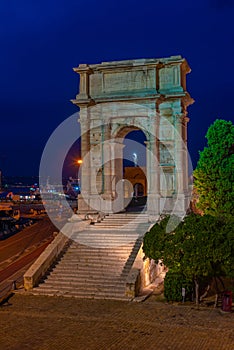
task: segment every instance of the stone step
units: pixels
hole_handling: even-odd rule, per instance
[[[94,256],[105,256],[109,257],[114,256],[118,257],[119,256],[125,256],[129,254],[129,253],[133,251],[137,251],[138,245],[138,244],[133,247],[133,245],[126,247],[122,246],[110,249],[105,248],[103,249],[95,249],[87,246],[81,245],[78,247],[72,247],[68,250],[66,254],[69,256],[75,255],[79,256],[81,254],[88,254]]]
[[[95,270],[100,269],[108,271],[111,271],[116,269],[116,271],[118,271],[124,267],[128,266],[134,262],[134,259],[128,259],[126,263],[118,263],[114,264],[114,263],[108,266],[106,263],[107,262],[100,261],[99,264],[97,260],[95,263],[91,261],[81,262],[77,263],[77,262],[72,263],[74,262],[69,263],[69,261],[60,263],[56,268],[69,269],[75,269],[75,271],[77,271],[81,269],[91,269]]]
[[[136,253],[137,253],[137,249],[135,249],[131,251],[125,251],[121,254],[122,253],[116,254],[107,254],[103,253],[103,254],[94,252],[92,253],[92,257],[90,257],[90,254],[86,251],[75,251],[67,253],[60,261],[64,260],[68,260],[81,261],[84,259],[92,258],[91,259],[91,260],[104,259],[107,261],[122,261],[128,258],[129,254],[135,255],[133,254]]]
[[[81,263],[85,260],[89,259],[89,260],[91,264],[95,264],[99,262],[100,260],[101,257],[104,264],[105,261],[105,265],[117,264],[121,264],[125,262],[128,257],[124,256],[110,256],[102,257],[99,255],[93,256],[91,261],[89,256],[86,254],[84,255],[80,254],[76,256],[68,255],[67,255],[62,259],[61,263],[67,263],[76,264]],[[134,257],[132,257],[132,260],[134,260]]]
[[[113,269],[115,268],[109,269],[107,270],[100,266],[93,270],[90,266],[88,267],[83,266],[79,268],[75,269],[78,278],[82,279],[83,277],[88,276],[86,277],[92,276],[90,277],[94,276],[102,278],[106,276],[113,276],[113,278],[128,274],[128,273],[130,269],[131,265],[128,265],[123,268],[124,267]],[[66,266],[68,267],[61,267],[56,271],[62,274],[60,275],[65,277],[69,274],[69,269],[71,269],[71,265],[70,267]],[[52,278],[55,275],[51,275]]]
[[[103,231],[94,226],[89,226],[91,227],[87,230],[85,230],[77,232],[74,231],[73,235],[71,236],[73,237],[77,235],[82,236],[88,236],[86,235],[93,237],[98,236],[107,238],[110,237],[114,240],[114,239],[118,239],[119,237],[123,237],[130,238],[134,239],[138,237],[138,233],[136,230],[126,231],[123,229],[119,230]]]
[[[73,257],[68,258],[67,256],[63,258],[59,261],[57,263],[55,266],[64,265],[75,265],[75,266],[83,264],[89,265],[92,267],[98,266],[100,264],[104,266],[107,268],[113,265],[115,266],[116,265],[120,266],[125,265],[123,264],[131,259],[135,260],[134,259],[136,254],[130,252],[128,256],[124,259],[119,259],[119,257],[116,257],[116,261],[113,256],[110,260],[108,256],[103,257],[99,256],[97,256],[91,257],[86,254],[87,255],[79,255],[79,257],[71,258]]]
[[[110,214],[105,216],[105,220],[107,218],[125,217],[129,217],[127,218],[134,217],[144,217],[148,218],[149,217],[147,213],[138,212],[136,213],[131,213],[127,212],[129,213],[122,213],[114,214]]]
[[[122,253],[116,254],[110,255],[112,254],[107,254],[93,253],[92,256],[86,251],[85,252],[79,251],[70,252],[65,255],[57,262],[61,264],[66,263],[76,264],[84,262],[84,263],[88,263],[88,262],[93,265],[94,265],[102,261],[102,264],[106,266],[107,267],[113,264],[122,264],[126,261],[129,261],[129,257],[131,254],[131,259],[133,259],[134,260],[139,248],[136,247],[134,250]]]
[[[126,246],[134,242],[138,239],[142,239],[142,236],[138,234],[135,237],[121,236],[113,238],[112,238],[108,236],[105,237],[104,235],[102,236],[96,234],[96,231],[92,236],[89,231],[89,234],[77,234],[72,237],[72,239],[74,242],[80,244],[84,244],[81,242],[93,242],[108,243],[112,242],[116,244],[121,244],[121,246],[125,245]]]
[[[86,247],[86,249],[91,248],[100,249],[104,249],[111,248],[115,249],[116,247],[121,248],[121,244],[118,244],[118,245],[113,242],[105,243],[107,244],[101,242],[97,243],[99,242],[86,242],[86,245],[85,242],[82,242],[82,245]],[[123,249],[123,253],[126,252],[127,252],[127,249]],[[128,251],[131,252],[130,251],[130,247]],[[90,255],[92,254],[91,252]],[[104,253],[103,254],[104,256]]]
[[[132,250],[136,245],[141,244],[142,240],[138,240],[126,245],[116,246],[114,249],[113,247],[101,248],[89,247],[86,245],[79,244],[78,242],[73,242],[72,245],[70,245],[68,252],[77,251],[87,251],[91,253],[91,254],[97,252],[97,253],[106,254],[113,253],[113,254],[117,253],[117,254],[122,252],[127,251],[125,252]]]
[[[123,242],[112,242],[113,244],[116,243],[115,247],[110,246],[104,247],[96,246],[98,247],[92,246],[90,246],[86,244],[81,243],[78,241],[73,243],[73,244],[70,248],[69,246],[69,251],[80,251],[80,252],[89,250],[92,253],[108,254],[111,252],[115,253],[126,252],[131,251],[131,250],[134,246],[142,244],[142,240],[136,240],[132,242],[131,242],[126,245],[126,242],[122,243]],[[105,243],[105,241],[103,242],[96,242],[98,243]],[[106,243],[111,243],[111,241],[110,241]]]
[[[127,261],[133,261],[135,260],[135,256],[131,255],[131,257],[123,259],[119,259],[113,260],[115,259],[109,260],[109,258],[107,257],[96,257],[96,259],[86,256],[88,257],[81,257],[76,259],[72,259],[67,257],[65,257],[61,260],[59,264],[60,266],[69,265],[77,266],[80,265],[88,265],[92,267],[102,266],[106,268],[107,269],[112,266],[121,266]]]
[[[92,235],[94,230],[98,234],[103,234],[107,235],[108,234],[113,237],[118,234],[118,235],[125,234],[126,231],[126,235],[137,234],[136,229],[137,231],[137,227],[147,227],[149,226],[144,224],[136,225],[121,225],[102,224],[98,224],[94,225],[91,225],[87,227],[83,230],[81,231],[76,231],[80,233],[85,233],[90,232]],[[106,227],[104,226],[112,227],[112,230],[108,232],[106,230],[105,232],[101,230],[102,227]],[[75,229],[73,232],[74,234],[76,233]],[[132,229],[130,230],[128,229],[132,227]],[[124,230],[127,229],[129,230]]]
[[[127,276],[128,272],[124,272],[124,273],[120,275],[122,276],[118,275],[98,275],[92,272],[91,271],[89,275],[85,274],[81,275],[76,273],[72,273],[69,271],[65,274],[63,274],[58,271],[52,271],[47,277],[45,280],[53,279],[56,280],[69,280],[74,279],[78,281],[83,281],[87,282],[88,281],[91,283],[95,281],[105,282],[106,281],[123,281],[125,280],[125,276]]]
[[[137,234],[141,233],[142,235],[146,233],[148,230],[148,225],[144,227],[140,227],[139,229],[138,225],[125,225],[121,226],[117,225],[116,226],[112,225],[105,224],[98,226],[99,225],[90,226],[89,230],[85,230],[84,232],[90,232],[90,233],[94,231],[97,233],[100,232],[107,232],[115,230],[115,233],[125,231],[126,233],[130,233],[135,232],[133,233]],[[111,233],[110,234],[111,236]]]
[[[116,220],[120,221],[122,220],[126,221],[137,220],[144,222],[148,222],[148,216],[142,215],[134,215],[122,216],[116,215],[114,216],[107,216],[101,221],[118,221]]]
[[[80,298],[85,299],[105,299],[127,301],[131,300],[132,299],[126,296],[125,296],[123,292],[119,293],[115,293],[110,291],[106,292],[91,292],[93,293],[88,292],[70,291],[61,291],[57,289],[45,289],[41,287],[38,287],[33,289],[29,294],[38,295],[59,296]]]
[[[106,242],[107,243],[112,242],[116,244],[126,245],[135,242],[139,237],[139,235],[134,236],[119,236],[114,238],[114,240],[111,236],[107,236],[101,235],[103,236],[97,235],[93,235],[87,234],[89,235],[81,234],[74,236],[73,235],[73,240],[74,240],[78,243],[81,241],[87,241],[104,243]]]
[[[112,242],[114,246],[114,243],[118,248],[118,244],[122,246],[121,247],[125,246],[127,247],[134,243],[135,243],[136,240],[142,240],[142,237],[139,237],[139,235],[137,235],[134,237],[120,236],[113,239],[110,237],[101,236],[93,235],[93,236],[89,234],[90,235],[78,235],[78,234],[72,238],[75,243],[82,245],[88,245],[82,242],[90,243],[89,242],[93,243],[97,242],[98,243],[104,243],[108,244]]]
[[[94,248],[101,248],[105,249],[108,248],[112,248],[121,247],[121,242],[118,242],[118,244],[115,242],[99,242],[92,242],[90,239],[89,241],[79,240],[79,243],[87,247]]]
[[[103,248],[102,249],[112,248],[115,252],[115,249],[120,248],[124,250],[122,251],[126,251],[131,249],[131,246],[133,246],[135,242],[133,241],[127,248],[126,246],[126,242],[120,242],[122,241],[117,242],[111,241],[97,241],[87,240],[86,242],[83,240],[79,239],[76,243],[85,248],[89,247],[94,253],[95,249]],[[82,251],[83,249],[78,247],[76,248],[73,249]],[[96,242],[97,246],[93,246]],[[73,248],[73,247],[71,248],[72,250]],[[103,252],[104,254],[104,249]]]
[[[74,232],[72,236],[73,241],[64,254],[46,277],[43,283],[33,290],[33,293],[49,295],[56,295],[73,296],[83,298],[92,298],[130,300],[125,295],[126,281],[137,254],[142,244],[143,235],[141,232],[145,233],[149,226],[147,216],[143,217],[138,214],[118,214],[108,216],[101,222],[89,226],[81,232]]]
[[[125,232],[128,234],[137,234],[140,230],[145,231],[144,233],[148,230],[148,226],[142,228],[137,225],[121,225],[123,226],[117,225],[102,224],[98,225],[93,225],[89,227],[90,228],[83,231],[93,233],[94,231],[98,234],[99,233],[109,233],[110,236],[115,236],[113,235],[119,232],[120,233]],[[107,231],[107,229],[110,229],[110,231]],[[105,229],[105,231],[102,230]]]
[[[105,237],[105,236],[96,235],[96,233],[95,231],[93,235],[90,234],[90,233],[86,235],[85,234],[75,235],[72,237],[74,243],[73,246],[75,243],[81,245],[80,240],[87,241],[93,241],[105,242],[103,243],[108,242],[112,241],[112,242],[117,244],[120,243],[121,245],[121,249],[124,245],[127,247],[129,246],[137,240],[142,240],[143,237],[138,234],[134,236],[131,237],[127,236],[121,236],[113,238],[112,238],[108,236]]]
[[[86,256],[86,255],[90,256],[112,257],[112,256],[117,258],[122,256],[124,257],[130,254],[131,253],[138,252],[138,248],[141,246],[136,245],[138,246],[133,246],[135,247],[131,249],[131,248],[126,249],[126,248],[121,251],[121,248],[117,250],[114,250],[112,254],[110,250],[108,251],[107,249],[97,250],[89,250],[89,246],[85,246],[85,248],[79,249],[72,248],[72,249],[66,252],[67,256]]]
[[[73,249],[82,251],[83,250],[88,248],[89,250],[94,252],[102,249],[103,253],[107,251],[112,249],[114,252],[119,250],[124,251],[130,250],[133,245],[134,247],[134,245],[142,242],[142,240],[135,240],[126,244],[126,242],[120,241],[116,241],[106,240],[108,241],[102,240],[95,240],[79,238],[74,243],[71,247],[71,251]],[[98,243],[97,247],[93,246],[90,246],[90,244],[95,244],[93,243]],[[110,246],[111,243],[114,246]],[[106,247],[105,245],[106,242]],[[77,246],[74,245],[76,244]]]
[[[75,247],[74,243],[71,247],[70,246],[68,252],[71,253],[77,252],[78,253],[87,252],[91,255],[92,254],[98,254],[102,256],[114,254],[126,254],[136,249],[141,245],[141,241],[136,241],[127,246],[125,245],[118,246],[114,248],[115,247],[99,248],[101,247],[96,248],[94,247],[90,247],[86,245],[77,244]]]
[[[118,219],[122,218],[130,220],[132,218],[139,218],[143,220],[144,218],[144,220],[148,219],[148,215],[143,213],[132,214],[128,213],[129,214],[113,214],[107,215],[104,217],[104,221],[105,220],[111,219],[110,220]]]
[[[105,220],[98,222],[96,222],[87,226],[88,228],[94,226],[94,227],[97,226],[107,223],[105,224],[112,225],[118,225],[120,226],[133,224],[138,225],[136,224],[150,225],[150,223],[145,220],[140,219],[136,218],[133,218],[129,220],[123,219],[112,219],[114,220],[106,219]]]
[[[97,280],[99,281],[102,280],[121,280],[125,278],[123,277],[129,273],[127,271],[120,275],[114,275],[102,274],[98,275],[94,272],[92,271],[91,270],[89,274],[78,274],[75,272],[68,271],[64,274],[60,273],[60,271],[55,270],[50,272],[46,279],[53,279],[51,278],[58,279],[73,279],[73,278],[77,280],[86,280],[92,282],[94,279],[95,281]]]
[[[90,295],[94,296],[102,294],[102,295],[111,296],[124,296],[125,294],[125,287],[119,288],[115,286],[114,286],[107,288],[98,288],[100,287],[94,288],[88,288],[84,286],[82,289],[80,286],[71,286],[71,288],[61,285],[55,285],[57,286],[50,285],[46,286],[45,284],[37,288],[38,291],[44,291],[44,292],[48,291],[52,291],[62,293],[79,296],[86,297],[86,295]]]
[[[107,220],[105,221],[99,222],[92,225],[87,226],[86,230],[93,227],[105,226],[106,225],[115,227],[116,226],[122,227],[125,226],[129,226],[137,227],[137,225],[144,225],[149,226],[149,223],[146,223],[142,221],[137,220],[127,221],[122,220],[121,222],[116,220],[115,221]]]
[[[57,280],[54,283],[50,281],[45,280],[45,281],[42,286],[46,286],[46,288],[51,288],[55,287],[56,288],[70,290],[77,289],[85,291],[97,291],[104,290],[102,291],[109,290],[115,288],[115,291],[122,290],[126,287],[125,286],[124,282],[120,283],[120,282],[113,283],[115,282],[104,283],[100,283],[100,282],[89,284],[91,283],[79,283],[82,281],[74,281],[76,280],[69,281],[61,280]]]
[[[73,275],[65,274],[62,272],[59,274],[48,275],[46,279],[43,280],[47,283],[51,283],[55,284],[59,281],[68,281],[66,282],[74,281],[78,283],[85,284],[89,283],[90,287],[93,284],[97,283],[104,284],[122,282],[125,280],[129,273],[128,271],[124,272],[121,274],[116,275],[112,274],[97,274],[92,272],[88,273],[84,271],[75,276]]]
[[[143,238],[138,236],[134,237],[129,237],[129,240],[123,241],[122,239],[118,240],[112,239],[107,240],[104,236],[102,239],[98,239],[99,237],[96,238],[99,242],[101,241],[105,243],[105,241],[112,241],[112,242],[117,244],[120,243],[121,245],[121,250],[125,248],[130,248],[136,242],[142,242],[143,240]],[[85,235],[83,237],[80,235],[79,237],[77,234],[75,238],[70,246],[72,248],[76,248],[76,249],[83,246],[86,246],[86,244],[84,244],[80,243],[79,239],[82,238],[84,241],[85,239],[87,240],[94,241],[95,239],[95,236]],[[92,249],[94,250],[98,248],[93,247],[89,249]],[[118,245],[116,245],[116,250],[118,249]],[[107,248],[102,248],[104,249],[108,250],[108,246]],[[113,247],[111,247],[110,250],[113,250]]]
[[[65,292],[73,292],[77,294],[81,294],[85,295],[87,293],[93,294],[101,292],[106,293],[111,293],[115,294],[120,293],[124,293],[125,286],[124,285],[120,286],[116,285],[108,286],[102,286],[104,285],[98,286],[93,285],[91,286],[84,286],[86,285],[81,286],[74,283],[70,284],[65,284],[57,282],[56,285],[44,283],[39,287],[36,288],[40,288],[44,290],[57,290]]]
[[[126,259],[128,260],[122,262],[118,262],[110,264],[108,266],[108,261],[99,260],[93,261],[89,260],[78,262],[71,262],[67,261],[58,263],[54,268],[55,269],[73,269],[76,271],[82,269],[80,268],[91,269],[96,270],[100,268],[100,269],[108,271],[111,271],[116,269],[116,271],[122,269],[127,266],[128,266],[134,262],[134,258],[131,257],[131,258]]]
[[[139,249],[139,245],[138,247],[135,247],[131,250],[125,250],[122,252],[115,253],[111,254],[112,253],[105,253],[95,252],[89,253],[86,249],[85,251],[81,250],[77,251],[75,249],[72,251],[67,252],[59,261],[61,261],[64,259],[74,260],[79,259],[86,259],[91,258],[91,260],[100,259],[105,259],[105,261],[109,259],[110,261],[115,260],[119,260],[128,259],[128,257],[131,253],[132,255],[137,254],[137,253]]]
[[[106,269],[106,267],[104,266],[97,266],[96,268],[92,266],[85,266],[83,265],[79,267],[74,268],[74,266],[72,265],[63,266],[59,266],[55,269],[59,272],[64,275],[72,269],[76,271],[77,275],[81,276],[81,272],[82,273],[86,275],[91,273],[96,275],[97,276],[108,276],[106,275],[118,276],[123,273],[128,269],[130,268],[132,264],[129,264],[124,266],[118,267],[114,267]]]
[[[114,268],[123,268],[126,264],[133,263],[135,259],[135,257],[131,255],[130,257],[123,261],[113,261],[109,263],[108,259],[100,259],[92,260],[91,260],[90,256],[89,258],[78,261],[70,261],[69,259],[60,261],[54,268],[60,268],[58,267],[67,268],[73,268],[76,270],[82,267],[86,267],[94,269],[100,268],[105,269],[108,271],[113,269]]]
[[[87,261],[88,258],[91,261],[95,261],[100,260],[105,261],[108,266],[108,262],[112,263],[113,262],[123,262],[127,260],[130,254],[133,256],[137,253],[137,249],[134,249],[134,251],[130,251],[112,255],[110,254],[106,254],[94,253],[94,251],[91,258],[90,255],[87,251],[81,251],[75,252],[77,251],[67,253],[63,258],[62,258],[57,262],[66,261],[71,261],[78,262]]]
[[[121,226],[131,224],[142,224],[149,225],[149,223],[144,220],[136,218],[132,218],[131,220],[121,219],[112,219],[114,220],[107,219],[100,222],[97,222],[93,224],[87,227],[98,226],[102,224],[106,224],[105,223],[109,225],[117,225]]]
[[[94,223],[94,226],[97,226],[101,224],[107,223],[113,225],[119,225],[135,223],[137,224],[137,223],[149,224],[146,220],[138,218],[124,219],[114,218],[112,219],[106,219],[102,221]]]

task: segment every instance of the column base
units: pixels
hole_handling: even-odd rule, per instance
[[[154,222],[158,221],[158,220],[160,216],[160,195],[158,194],[148,194],[147,197],[147,212],[149,219],[150,222]]]
[[[181,217],[185,216],[190,206],[190,196],[185,194],[175,194],[171,197],[164,197],[160,199],[160,209],[161,213],[171,215],[175,215]]]
[[[85,213],[90,213],[101,212],[107,214],[112,213],[113,211],[113,200],[111,195],[105,194],[105,196],[97,195],[82,195],[82,194],[78,196],[78,214],[80,213],[84,214]]]

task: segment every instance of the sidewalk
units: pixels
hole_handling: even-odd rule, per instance
[[[17,294],[9,300],[10,304],[6,304],[0,307],[0,350],[92,350],[120,349],[175,350],[234,350],[234,313],[222,313],[217,309],[201,307],[198,311],[195,306],[179,305],[173,305],[156,301],[154,294],[143,303],[66,298],[62,297],[33,296],[25,294]]]

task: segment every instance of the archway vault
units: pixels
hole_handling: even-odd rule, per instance
[[[186,74],[191,71],[186,60],[180,56],[173,56],[168,58],[158,59],[146,59],[111,62],[106,62],[91,65],[83,64],[74,69],[80,76],[80,84],[79,93],[72,102],[80,107],[81,143],[81,152],[83,160],[82,169],[82,192],[78,199],[78,208],[79,212],[101,211],[108,212],[123,210],[123,203],[121,183],[122,177],[121,173],[123,157],[123,139],[129,131],[141,129],[146,136],[147,209],[149,216],[155,219],[162,213],[184,213],[189,204],[187,134],[187,107],[194,102],[186,90]]]

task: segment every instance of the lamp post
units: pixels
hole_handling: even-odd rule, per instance
[[[138,157],[136,153],[134,152],[132,156],[133,156],[133,158],[134,166],[137,167],[138,165]]]
[[[78,184],[81,190],[81,179],[79,179],[79,171],[81,164],[82,166],[83,160],[82,159],[78,159],[77,161],[78,167],[78,172],[77,176]]]

